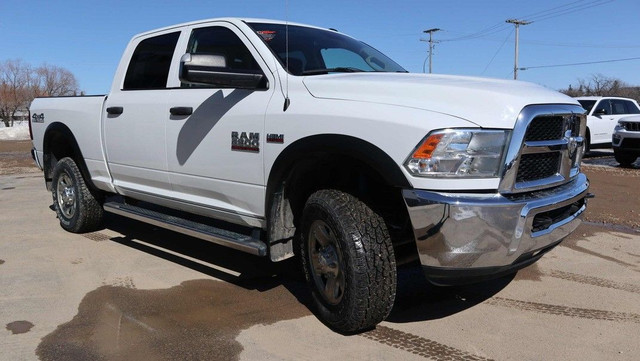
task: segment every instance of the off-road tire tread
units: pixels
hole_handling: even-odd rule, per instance
[[[314,294],[314,301],[321,320],[334,330],[344,333],[353,333],[372,328],[388,316],[393,306],[396,294],[397,272],[392,242],[384,219],[356,197],[341,191],[329,189],[315,192],[308,199],[303,213],[305,218],[321,209],[338,224],[343,240],[341,247],[348,246],[347,250],[342,249],[345,266],[345,277],[353,276],[352,280],[346,279],[345,295],[338,307],[327,307],[322,300],[321,296]],[[300,243],[301,256],[307,281],[314,289],[312,277],[309,272],[306,256],[306,244],[303,239]],[[311,220],[303,219],[303,222],[311,223]]]
[[[73,233],[82,233],[94,231],[100,228],[103,220],[104,212],[103,208],[86,184],[81,172],[73,159],[69,157],[65,157],[56,163],[53,171],[52,188],[52,192],[54,207],[62,228]],[[78,204],[75,215],[70,219],[66,219],[58,207],[57,198],[57,180],[60,173],[65,171],[72,179],[77,186],[77,200]]]

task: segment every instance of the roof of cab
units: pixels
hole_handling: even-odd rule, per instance
[[[579,97],[574,97],[575,99],[580,100],[597,100],[605,98],[610,99],[618,99],[629,100],[634,100],[630,98],[629,98],[613,96],[577,96]]]
[[[208,23],[211,22],[228,22],[233,24],[250,23],[254,22],[259,23],[286,24],[294,26],[300,26],[325,30],[331,30],[325,28],[304,24],[299,23],[268,19],[252,18],[221,17],[223,18],[214,18],[198,20],[169,26],[152,30],[137,34],[132,38],[144,37],[156,33],[178,28]]]

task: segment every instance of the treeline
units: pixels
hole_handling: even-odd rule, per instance
[[[582,96],[615,96],[635,99],[635,100],[640,102],[640,86],[632,86],[619,79],[605,76],[601,74],[595,74],[587,79],[579,79],[578,84],[574,85],[569,85],[568,89],[561,89],[560,91],[565,94],[573,97]]]
[[[12,126],[17,114],[26,110],[33,99],[40,96],[56,96],[77,95],[79,91],[78,83],[75,77],[69,70],[58,66],[45,64],[35,67],[19,59],[14,59],[5,61],[0,63],[0,118],[7,127]]]

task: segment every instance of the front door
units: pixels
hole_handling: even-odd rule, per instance
[[[226,59],[227,67],[236,70],[260,70],[267,78],[263,87],[257,90],[223,89],[177,83],[178,89],[171,90],[170,107],[190,110],[192,114],[172,115],[166,119],[166,136],[168,169],[173,189],[179,198],[197,207],[203,206],[211,211],[216,217],[257,226],[251,219],[264,219],[264,205],[265,191],[263,157],[265,113],[273,92],[273,75],[242,32],[231,24],[221,22],[189,29],[190,35],[184,52],[195,54],[210,54],[223,55]]]

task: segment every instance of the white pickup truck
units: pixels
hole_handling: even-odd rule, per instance
[[[586,126],[584,111],[575,99],[530,83],[467,77],[411,74],[383,54],[364,43],[331,29],[265,20],[223,18],[187,23],[136,35],[127,46],[108,95],[34,99],[30,109],[35,161],[41,168],[62,228],[72,232],[86,232],[99,228],[104,210],[278,261],[297,255],[301,261],[320,320],[335,330],[348,333],[370,328],[385,318],[394,305],[398,265],[419,260],[429,280],[438,284],[472,282],[513,272],[536,261],[577,227],[588,197],[589,180],[580,171]]]

